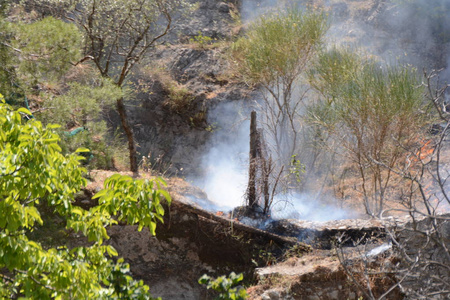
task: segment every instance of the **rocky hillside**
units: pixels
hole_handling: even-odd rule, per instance
[[[229,67],[226,57],[229,44],[256,15],[276,9],[276,1],[253,0],[241,1],[196,1],[194,12],[186,17],[180,17],[172,33],[165,43],[152,53],[143,67],[138,70],[135,84],[141,88],[137,101],[128,106],[141,155],[150,155],[154,161],[161,157],[165,162],[161,168],[173,174],[185,175],[198,170],[201,155],[205,152],[207,143],[213,136],[215,122],[214,115],[208,114],[220,103],[231,102],[250,103],[257,95],[246,85],[237,81]],[[303,3],[323,7],[330,15],[331,25],[328,35],[329,44],[336,43],[365,48],[368,53],[377,55],[391,62],[397,61],[416,65],[420,69],[424,67],[428,69],[446,67],[449,42],[447,36],[449,32],[445,25],[430,24],[432,17],[420,11],[407,11],[397,1],[375,0],[356,1],[322,0],[310,0]],[[112,115],[113,125],[118,126],[117,118]],[[220,128],[227,131],[231,128]]]

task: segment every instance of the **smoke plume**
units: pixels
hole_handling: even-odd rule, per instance
[[[235,207],[243,205],[246,187],[248,179],[247,174],[249,143],[249,122],[247,118],[248,109],[241,104],[233,103],[232,102],[220,104],[214,109],[209,111],[209,124],[212,124],[212,136],[208,150],[204,153],[201,164],[202,176],[192,179],[194,183],[203,189],[207,194],[209,199],[214,202],[217,206],[223,210],[231,210]]]

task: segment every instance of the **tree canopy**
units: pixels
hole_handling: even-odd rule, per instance
[[[313,70],[310,74],[310,83],[320,95],[320,99],[309,111],[312,122],[321,126],[330,134],[334,135],[345,149],[348,156],[356,165],[360,176],[366,212],[370,215],[378,215],[382,213],[388,190],[391,186],[393,174],[392,168],[402,163],[403,156],[407,153],[413,144],[420,140],[420,130],[426,123],[426,106],[424,102],[424,89],[421,85],[415,69],[405,66],[386,66],[372,59],[359,55],[355,52],[345,48],[335,48],[320,54]]]
[[[101,75],[112,80],[119,87],[123,86],[132,70],[143,58],[145,54],[157,44],[168,33],[172,26],[172,14],[184,6],[183,0],[83,0],[66,0],[62,1],[56,0],[41,0],[32,2],[28,4],[46,13],[50,13],[55,16],[77,25],[84,37],[84,57],[82,61],[91,60]],[[128,143],[130,162],[130,169],[136,174],[138,173],[137,152],[133,130],[129,123],[123,97],[119,97],[116,102],[116,106]]]

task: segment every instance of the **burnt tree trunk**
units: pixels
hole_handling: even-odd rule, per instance
[[[297,237],[280,236],[280,235],[263,230],[238,222],[237,221],[213,214],[202,209],[189,204],[178,201],[173,201],[171,205],[171,209],[180,209],[184,211],[193,213],[200,217],[219,223],[227,227],[229,227],[235,230],[252,234],[252,235],[260,237],[266,240],[268,244],[272,241],[278,243],[282,246],[292,247],[293,245],[297,245],[303,248],[304,251],[309,252],[311,249],[311,247],[298,241]],[[170,223],[170,221],[166,223]]]
[[[270,197],[269,184],[270,175],[272,166],[271,162],[271,158],[268,159],[270,160],[265,160],[262,162],[263,174],[262,173],[263,179],[263,183],[264,203],[264,209],[263,213],[266,214],[269,212],[269,209],[271,205]]]
[[[117,101],[116,105],[118,113],[119,113],[122,126],[126,135],[128,143],[129,154],[130,160],[130,170],[133,172],[134,176],[138,176],[139,172],[138,171],[137,152],[136,147],[134,140],[134,135],[131,127],[128,120],[124,103],[123,98],[124,97],[120,97]]]
[[[257,128],[256,112],[252,111],[251,115],[250,132],[250,142],[249,165],[249,180],[247,192],[247,205],[253,209],[257,208],[259,204],[259,199],[263,199],[261,205],[263,205],[263,213],[267,215],[270,205],[270,193],[269,189],[270,183],[270,174],[272,170],[272,163],[271,158],[267,158],[266,148],[262,130]]]
[[[249,179],[247,197],[247,206],[254,208],[257,206],[256,185],[256,179],[257,155],[258,153],[257,148],[258,136],[256,118],[256,112],[252,110],[251,114],[250,133],[250,146],[249,169]]]

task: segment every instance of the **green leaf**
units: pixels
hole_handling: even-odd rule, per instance
[[[162,205],[158,204],[157,206],[156,204],[156,213],[162,216],[163,216],[165,212],[164,211],[164,207],[163,209]]]
[[[150,222],[149,224],[149,228],[150,232],[152,235],[156,235],[156,223],[154,222]]]
[[[170,203],[171,201],[171,197],[167,191],[162,189],[158,191],[165,197],[165,199]]]
[[[42,226],[43,222],[38,211],[36,207],[32,206],[28,206],[27,208],[26,206],[26,212],[31,216],[38,222],[39,222]]]
[[[81,208],[77,207],[72,207],[72,213],[74,214],[78,214],[76,215],[82,216],[83,214],[83,210]]]
[[[205,274],[201,276],[198,281],[199,284],[207,284],[209,282],[210,278],[208,275]]]
[[[90,151],[89,149],[84,147],[79,147],[81,148],[76,149],[75,153],[83,153],[90,152]]]
[[[57,129],[61,127],[61,125],[57,124],[48,124],[47,127],[47,129]]]
[[[53,143],[59,141],[59,137],[57,137],[55,138],[45,139],[44,141],[47,143]]]
[[[27,115],[32,115],[32,114],[28,109],[21,107],[23,108],[19,108],[17,111],[17,112],[26,114]]]
[[[107,194],[108,192],[108,190],[106,189],[104,189],[100,191],[95,194],[92,198],[92,199],[96,199],[101,197]]]
[[[108,254],[113,257],[114,256],[118,256],[118,253],[115,248],[109,245],[106,248]]]

